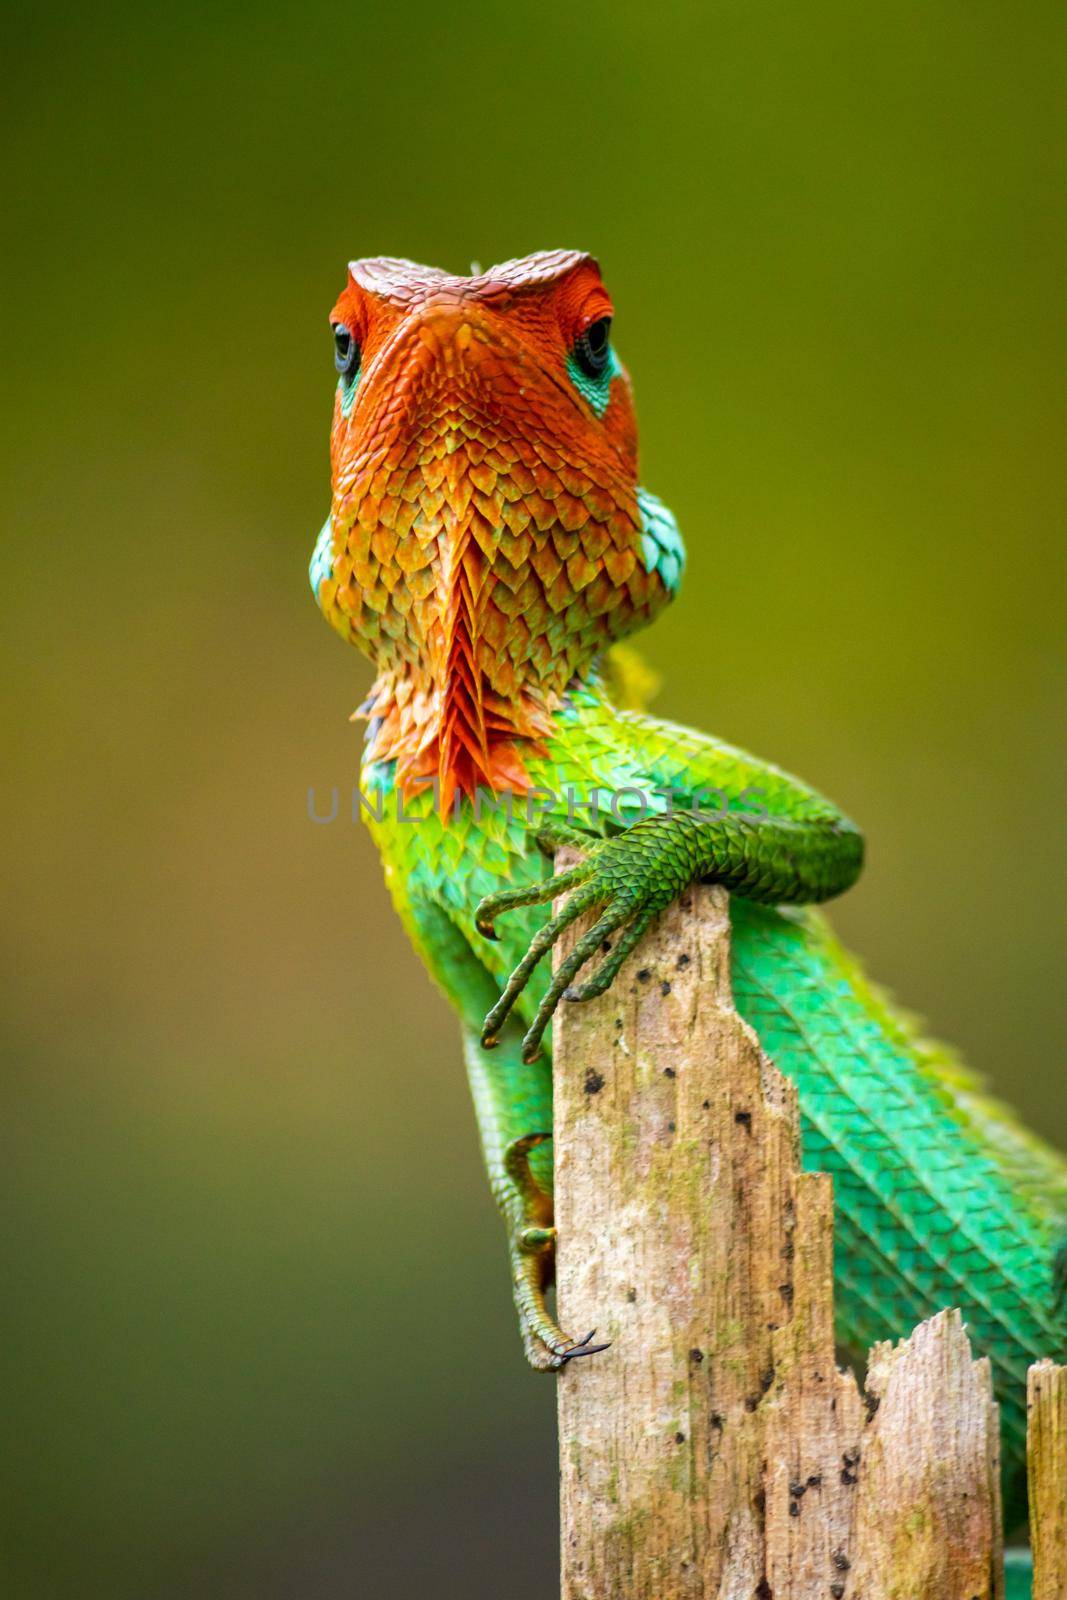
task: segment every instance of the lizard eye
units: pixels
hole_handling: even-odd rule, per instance
[[[359,369],[361,357],[360,347],[350,330],[344,324],[333,324],[333,330],[335,349],[335,365],[342,378],[350,380]]]
[[[611,318],[603,317],[592,323],[576,340],[573,350],[574,359],[581,370],[588,378],[595,379],[601,377],[607,369],[609,359]]]

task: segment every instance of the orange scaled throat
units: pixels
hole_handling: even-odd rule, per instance
[[[331,315],[359,344],[359,367],[353,390],[339,385],[332,428],[332,571],[319,585],[319,603],[332,624],[375,662],[379,676],[361,712],[371,718],[368,757],[397,762],[397,783],[407,791],[437,777],[444,808],[457,792],[528,788],[523,752],[544,754],[543,741],[568,682],[607,644],[645,624],[668,598],[661,579],[640,560],[641,518],[637,502],[636,432],[629,379],[617,364],[599,407],[581,393],[568,369],[569,354],[586,328],[612,311],[595,261],[578,252],[543,252],[464,279],[402,261],[380,258],[351,263],[348,283]]]

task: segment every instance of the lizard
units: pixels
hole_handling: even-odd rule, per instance
[[[462,277],[390,257],[354,261],[330,317],[337,380],[331,435],[331,507],[310,561],[311,588],[326,620],[373,662],[375,682],[356,716],[366,719],[359,806],[381,855],[389,891],[415,948],[458,1016],[490,1188],[504,1219],[518,1319],[529,1363],[549,1372],[605,1347],[561,1329],[545,1300],[553,1279],[550,1032],[555,1006],[604,993],[654,917],[697,879],[729,890],[734,1003],[770,1058],[798,1085],[804,1166],[834,1177],[836,1330],[842,1349],[859,1354],[948,1305],[961,1306],[976,1350],[990,1358],[1001,1408],[1005,1483],[1016,1511],[1023,1503],[1026,1366],[1064,1349],[1063,1272],[1067,1163],[876,987],[838,943],[817,904],[848,890],[862,869],[863,835],[829,800],[772,764],[628,704],[635,671],[623,640],[650,622],[678,592],[687,554],[671,511],[639,483],[633,388],[612,341],[613,306],[596,261],[581,251],[544,251]],[[598,916],[553,975],[544,961],[565,927],[589,910]],[[555,876],[546,861],[564,843],[580,851],[576,865]]]

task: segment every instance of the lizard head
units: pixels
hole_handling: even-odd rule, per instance
[[[568,683],[607,645],[646,623],[670,596],[662,572],[649,557],[638,498],[636,428],[629,380],[610,343],[612,306],[595,261],[581,252],[541,252],[465,279],[388,257],[355,261],[331,316],[338,378],[332,429],[332,506],[311,564],[312,586],[329,622],[373,660],[379,675],[366,705],[371,759],[396,762],[396,781],[405,788],[438,777],[445,806],[457,789],[527,787],[523,754],[541,746]]]

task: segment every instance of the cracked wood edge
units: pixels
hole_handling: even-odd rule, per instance
[[[854,1377],[836,1366],[833,1321],[833,1198],[831,1178],[822,1174],[803,1174],[796,1186],[794,1302],[792,1319],[773,1335],[776,1384],[765,1400],[765,1453],[767,1581],[776,1600],[839,1600],[846,1592],[851,1563],[851,1537],[865,1409]]]
[[[866,1388],[878,1407],[865,1431],[853,1536],[854,1562],[847,1590],[848,1600],[960,1600],[999,1600],[1003,1593],[998,1417],[987,1359],[975,1360],[958,1310],[945,1310],[921,1324],[906,1341],[876,1344],[871,1351]]]

